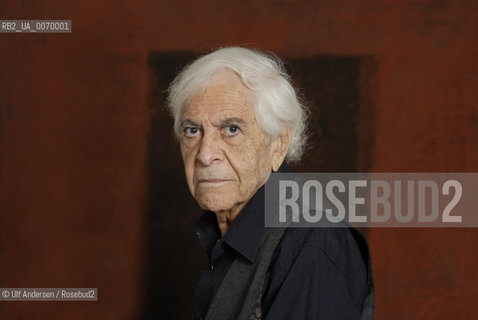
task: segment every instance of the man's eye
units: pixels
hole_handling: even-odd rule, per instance
[[[199,134],[200,133],[200,129],[196,127],[186,127],[185,129],[184,127],[184,132],[187,137],[193,137]]]
[[[229,125],[224,128],[225,134],[227,136],[235,136],[240,130],[240,128],[238,126],[234,125]]]

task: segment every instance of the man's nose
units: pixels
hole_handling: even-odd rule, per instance
[[[211,165],[214,161],[218,160],[222,160],[224,155],[220,147],[220,137],[217,136],[215,132],[204,132],[199,148],[200,148],[197,156],[197,160],[205,166]]]

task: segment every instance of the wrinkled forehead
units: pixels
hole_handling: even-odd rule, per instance
[[[252,100],[252,91],[246,87],[237,74],[228,70],[221,70],[214,74],[205,86],[187,101],[182,111],[181,119],[188,117],[193,117],[202,114],[234,113],[238,113],[248,117],[253,117]]]

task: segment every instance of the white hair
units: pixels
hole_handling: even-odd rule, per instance
[[[282,60],[274,55],[240,47],[225,47],[199,58],[182,70],[173,81],[168,90],[168,108],[174,120],[175,135],[180,136],[180,119],[184,108],[188,101],[201,90],[205,88],[215,73],[222,70],[231,70],[239,76],[246,87],[252,91],[254,112],[257,121],[262,130],[269,139],[275,139],[288,128],[292,128],[292,139],[285,160],[292,162],[300,160],[306,140],[306,124],[309,112],[305,104],[300,102],[295,90],[292,85],[289,77],[285,70]]]

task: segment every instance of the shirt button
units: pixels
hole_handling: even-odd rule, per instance
[[[211,272],[214,268],[214,265],[212,263],[210,266],[210,267]]]

